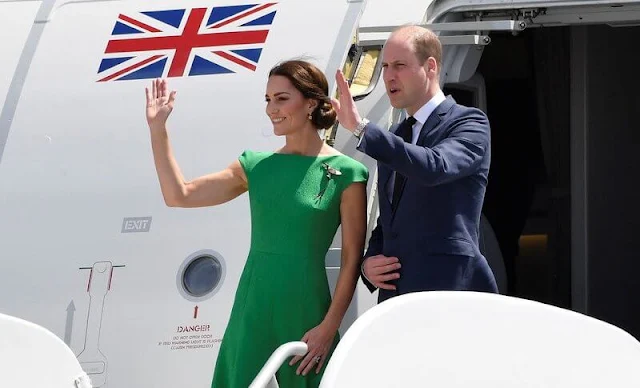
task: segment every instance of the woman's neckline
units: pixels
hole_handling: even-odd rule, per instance
[[[335,154],[315,155],[309,155],[292,153],[272,152],[272,154],[279,155],[283,155],[294,156],[312,158],[318,158],[333,157],[337,157],[341,155],[342,154]]]

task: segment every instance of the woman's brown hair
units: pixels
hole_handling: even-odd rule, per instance
[[[324,129],[329,128],[335,123],[337,115],[328,96],[328,83],[324,73],[314,65],[308,62],[301,60],[290,60],[281,63],[272,68],[269,73],[269,77],[276,75],[286,77],[292,84],[306,98],[318,100],[318,105],[311,114],[311,120],[314,126],[319,129]]]

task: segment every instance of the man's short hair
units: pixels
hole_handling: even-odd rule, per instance
[[[421,64],[425,63],[429,57],[433,57],[436,61],[439,70],[442,63],[442,45],[437,35],[429,29],[416,25],[405,25],[395,30],[404,35],[411,40],[416,55]]]

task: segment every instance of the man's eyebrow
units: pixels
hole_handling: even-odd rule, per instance
[[[391,62],[387,61],[382,61],[382,64],[385,65],[385,64],[387,65],[391,63],[391,64],[395,64],[400,63],[405,61],[401,59],[397,59],[399,60],[389,61]]]

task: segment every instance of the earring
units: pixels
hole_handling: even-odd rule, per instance
[[[308,119],[311,120],[312,120],[312,115],[310,112],[308,115]]]

